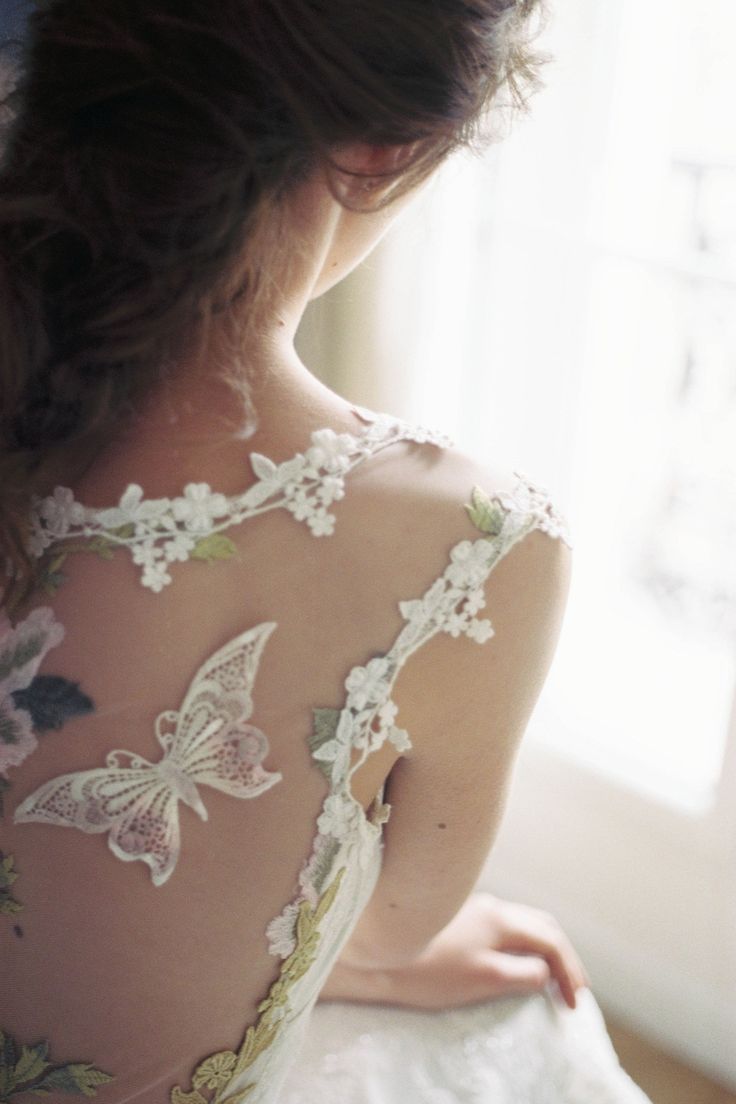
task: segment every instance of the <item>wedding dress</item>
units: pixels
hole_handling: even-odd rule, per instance
[[[397,727],[391,688],[407,659],[436,635],[466,636],[481,646],[495,633],[483,611],[483,586],[502,556],[534,529],[570,543],[564,524],[545,491],[519,472],[511,491],[473,490],[466,508],[476,536],[453,543],[438,576],[399,601],[401,626],[387,651],[350,656],[340,707],[312,700],[306,769],[322,788],[309,836],[298,830],[301,803],[294,804],[294,855],[303,854],[296,884],[266,924],[263,948],[254,936],[247,952],[271,978],[254,1003],[246,994],[249,971],[235,964],[236,930],[222,978],[234,1007],[242,983],[244,1015],[217,1047],[179,1053],[157,1036],[168,1018],[189,1026],[178,970],[197,971],[197,952],[170,950],[159,922],[157,951],[145,957],[150,933],[130,936],[125,925],[125,905],[141,919],[178,884],[185,892],[169,914],[172,941],[187,902],[208,954],[211,899],[198,895],[203,876],[193,857],[196,823],[239,809],[249,816],[241,839],[272,831],[270,805],[293,773],[275,735],[251,723],[266,676],[261,671],[279,638],[280,618],[268,616],[244,625],[186,676],[183,695],[155,717],[155,756],[133,750],[133,726],[126,750],[70,752],[64,771],[42,767],[55,746],[45,733],[115,715],[115,703],[96,702],[87,685],[71,680],[72,658],[55,674],[53,657],[74,644],[56,605],[65,587],[61,568],[72,554],[86,549],[103,574],[116,551],[127,548],[152,617],[158,597],[175,593],[177,565],[197,559],[216,572],[236,551],[228,535],[273,512],[329,542],[340,523],[340,499],[350,494],[351,472],[387,447],[405,441],[424,449],[443,449],[450,443],[440,434],[360,409],[361,430],[354,434],[316,431],[304,451],[279,463],[252,452],[254,481],[242,495],[224,495],[203,484],[188,484],[180,497],[149,499],[135,483],[109,508],[86,507],[64,486],[33,503],[33,539],[44,594],[29,614],[0,621],[0,784],[13,834],[0,855],[0,921],[12,928],[9,983],[0,996],[3,1032],[0,1065],[0,1100],[28,1093],[96,1096],[113,1104],[133,1099],[189,1104],[448,1104],[634,1104],[647,1100],[619,1067],[593,994],[582,991],[575,1012],[550,993],[499,1000],[465,1009],[427,1013],[372,1006],[316,1004],[321,988],[373,891],[381,866],[383,827],[391,812],[381,792],[366,811],[349,787],[356,769],[388,742],[402,755],[412,746],[409,734]],[[46,861],[49,877],[62,862],[70,895],[94,902],[55,921],[56,961],[69,966],[43,965],[51,980],[47,992],[22,955],[31,954],[35,915],[63,907],[32,868]],[[84,1004],[105,985],[108,958],[130,954],[102,1018]],[[243,933],[259,868],[248,844],[233,853],[242,866]],[[215,1005],[190,994],[202,1040]],[[159,991],[163,996],[150,1026],[135,1026]],[[83,1022],[88,1043],[60,1046]],[[126,877],[118,907],[106,903]],[[52,848],[62,836],[65,850],[55,862]],[[80,994],[67,1006],[63,994],[77,986]],[[217,849],[219,839],[202,835],[206,848]],[[203,992],[213,972],[202,972]],[[236,915],[222,929],[239,927]]]

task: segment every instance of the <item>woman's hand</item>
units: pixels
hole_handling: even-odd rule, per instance
[[[563,998],[570,1008],[575,1008],[577,988],[589,985],[589,979],[573,947],[555,919],[550,914],[528,906],[505,901],[485,892],[471,895],[450,923],[438,933],[418,958],[408,965],[388,970],[371,971],[347,966],[338,961],[319,999],[393,1004],[422,1009],[441,1009],[477,1003],[509,995],[540,991],[552,980],[556,982]]]

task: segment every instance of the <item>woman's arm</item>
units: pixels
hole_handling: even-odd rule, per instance
[[[563,542],[535,529],[513,546],[493,569],[485,585],[486,609],[496,633],[485,644],[440,633],[411,657],[400,674],[393,697],[399,707],[398,723],[412,735],[413,749],[390,773],[386,797],[393,807],[386,831],[382,871],[373,895],[341,957],[342,966],[357,970],[388,971],[407,967],[425,954],[433,938],[449,924],[472,891],[498,831],[519,743],[543,685],[554,654],[569,589],[571,556]]]
[[[553,979],[570,1008],[576,1008],[576,989],[589,985],[588,976],[573,947],[555,919],[544,911],[502,900],[487,893],[477,893],[470,896],[450,922],[410,965],[390,969],[360,969],[338,961],[319,999],[389,1004],[425,1009],[449,1008],[485,1001],[512,994],[540,991]]]

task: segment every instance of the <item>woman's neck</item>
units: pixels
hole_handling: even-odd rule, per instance
[[[191,367],[177,373],[148,396],[139,411],[98,455],[82,476],[71,483],[78,499],[91,506],[106,506],[117,500],[130,482],[141,484],[147,497],[168,497],[179,492],[187,482],[206,482],[226,494],[238,493],[247,486],[250,477],[249,454],[256,451],[275,458],[290,456],[303,447],[314,429],[330,426],[339,431],[355,431],[359,424],[348,402],[326,387],[307,369],[289,342],[279,348],[273,343],[258,360],[244,358],[239,370],[250,397],[247,402],[225,383],[216,367],[199,366],[199,372]]]

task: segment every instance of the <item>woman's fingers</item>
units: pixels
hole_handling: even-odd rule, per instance
[[[544,959],[534,955],[522,956],[492,950],[484,953],[482,961],[489,974],[495,995],[501,996],[509,994],[541,991],[550,980],[550,969]]]
[[[576,1004],[575,990],[589,983],[581,962],[568,938],[554,919],[543,914],[523,917],[522,923],[508,925],[498,946],[501,950],[542,956],[546,961],[566,1003],[573,1009]]]

